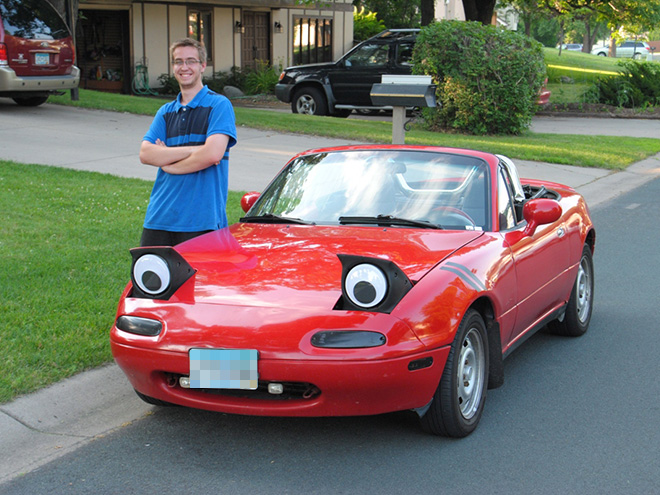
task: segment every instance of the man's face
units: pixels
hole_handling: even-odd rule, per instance
[[[202,76],[203,72],[206,67],[206,61],[200,61],[198,52],[196,48],[188,46],[178,47],[172,53],[173,68],[174,76],[182,89],[192,88],[202,84]]]

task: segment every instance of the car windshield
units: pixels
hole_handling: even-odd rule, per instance
[[[261,195],[258,201],[242,221],[246,222],[314,224],[374,225],[407,228],[435,228],[467,230],[490,230],[488,163],[479,158],[465,155],[418,150],[375,150],[371,149],[322,152],[299,157],[290,163]]]

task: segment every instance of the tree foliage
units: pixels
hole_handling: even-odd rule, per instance
[[[443,129],[452,129],[475,134],[518,134],[528,127],[536,108],[536,101],[545,77],[545,64],[541,45],[527,36],[476,22],[441,21],[422,28],[413,53],[414,73],[431,75],[437,86],[437,97],[441,105],[426,112],[427,120],[431,127]]]

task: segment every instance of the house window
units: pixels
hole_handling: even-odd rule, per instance
[[[293,64],[296,65],[332,61],[332,20],[321,18],[294,18],[293,41]]]
[[[212,40],[211,36],[212,30],[212,14],[210,10],[188,10],[188,36],[193,39],[199,41],[205,45],[207,52],[207,59],[212,60]]]

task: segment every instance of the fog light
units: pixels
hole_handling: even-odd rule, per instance
[[[189,376],[181,376],[179,379],[179,385],[183,388],[190,388],[190,380]]]
[[[283,393],[284,392],[284,388],[283,384],[279,383],[269,383],[268,386],[268,392],[271,394],[275,395],[279,395]]]

